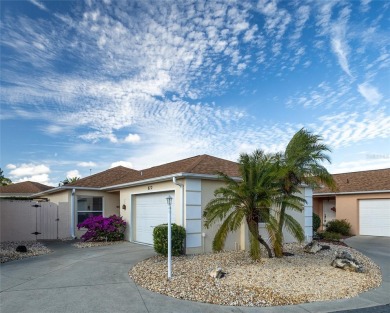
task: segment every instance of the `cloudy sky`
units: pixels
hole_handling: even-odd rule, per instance
[[[12,181],[34,180],[54,186],[67,177],[84,177],[118,164],[140,169],[204,153],[236,161],[241,152],[250,152],[257,148],[270,152],[282,150],[293,134],[303,127],[323,136],[324,140],[332,149],[332,164],[327,167],[332,173],[390,167],[390,35],[390,1],[267,1],[142,0],[136,1],[47,1],[0,1],[1,53],[1,168]]]

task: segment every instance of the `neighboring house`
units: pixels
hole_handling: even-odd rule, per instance
[[[76,225],[89,216],[94,215],[108,216],[115,214],[122,216],[129,226],[126,232],[126,240],[142,244],[153,244],[153,227],[167,222],[168,208],[166,197],[172,196],[172,221],[185,227],[187,234],[186,241],[187,253],[200,253],[204,251],[208,252],[212,250],[211,246],[214,235],[220,224],[216,224],[210,229],[205,229],[202,220],[203,210],[209,201],[214,198],[214,191],[224,184],[216,174],[221,171],[234,178],[239,179],[239,168],[237,163],[207,155],[201,155],[138,171],[119,166],[108,170],[35,195],[49,198],[51,202],[64,204],[68,203],[71,217],[70,235],[79,237],[84,231],[78,231]],[[292,212],[305,230],[306,237],[310,239],[312,235],[312,189],[302,187],[302,194],[308,202],[302,213]],[[225,249],[244,249],[248,247],[248,231],[244,223],[240,230],[235,233],[229,234]],[[286,234],[286,241],[292,241],[292,237]],[[266,231],[263,226],[262,232]]]
[[[332,175],[337,185],[337,191],[333,192],[325,187],[314,191],[313,196],[313,206],[314,212],[318,214],[322,221],[322,230],[326,229],[326,223],[334,219],[346,219],[351,225],[351,234],[356,235],[390,236],[390,168],[386,169],[336,174]]]
[[[42,184],[36,182],[28,181],[24,181],[26,182],[14,183],[4,186],[0,186],[0,197],[3,198],[7,198],[11,197],[16,198],[28,198],[32,196],[34,194],[49,190],[53,188],[53,187]]]

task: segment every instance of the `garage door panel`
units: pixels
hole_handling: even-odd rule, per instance
[[[360,235],[383,236],[390,236],[390,199],[375,199],[371,200],[359,200],[359,213]]]
[[[174,192],[166,192],[162,193],[157,193],[141,195],[136,195],[135,208],[135,241],[140,242],[147,244],[153,244],[153,230],[155,226],[162,224],[167,223],[168,207],[166,199],[168,196],[172,196],[172,222],[176,221],[175,220],[174,199]]]

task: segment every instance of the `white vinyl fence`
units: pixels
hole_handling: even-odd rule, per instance
[[[0,199],[0,224],[1,228],[0,239],[1,242],[8,241],[18,241],[42,239],[58,239],[70,237],[70,215],[68,203],[60,203],[59,205],[49,202],[41,202],[26,200],[10,200]]]

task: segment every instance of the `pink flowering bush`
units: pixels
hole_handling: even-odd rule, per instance
[[[93,216],[88,218],[81,223],[77,225],[78,229],[82,228],[86,228],[87,232],[80,237],[84,241],[118,241],[124,239],[124,233],[126,226],[126,222],[119,216],[113,215],[109,217],[97,216]]]

